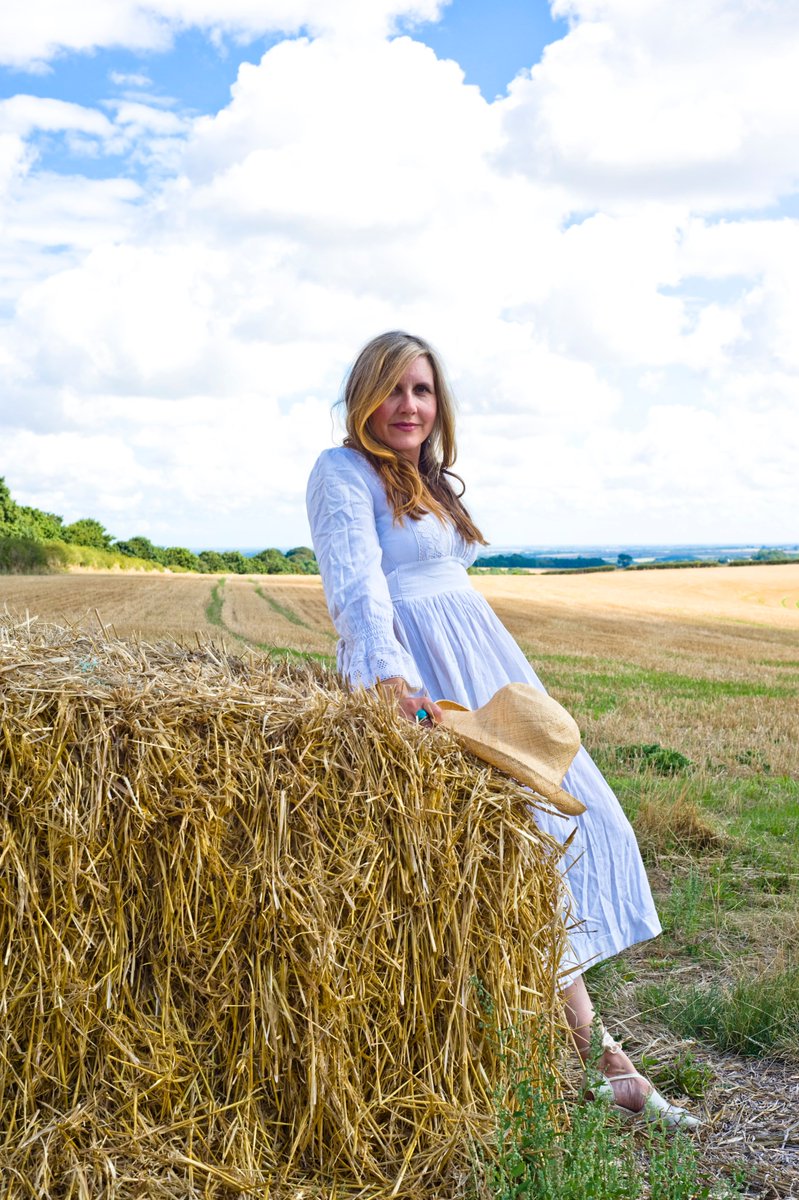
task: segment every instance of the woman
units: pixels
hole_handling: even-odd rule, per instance
[[[438,357],[425,340],[392,331],[370,341],[355,361],[345,386],[347,436],[343,446],[321,453],[308,484],[308,514],[328,606],[339,635],[338,668],[351,684],[391,692],[406,719],[441,719],[433,695],[477,709],[508,682],[527,682],[544,689],[517,645],[482,597],[472,588],[466,570],[485,540],[450,483],[455,453],[453,400]],[[581,970],[661,931],[633,832],[612,792],[585,750],[581,749],[562,785],[587,806],[569,850],[568,879],[579,927],[572,933],[573,971],[563,992],[567,1017],[581,1058],[589,1054],[594,1013]],[[628,1115],[641,1113],[687,1127],[698,1123],[683,1110],[667,1104],[614,1041],[605,1033],[594,1094],[603,1094]],[[536,811],[535,820],[560,842],[565,838],[562,820]]]

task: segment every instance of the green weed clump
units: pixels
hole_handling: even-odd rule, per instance
[[[710,1065],[698,1062],[690,1049],[679,1050],[674,1059],[664,1061],[652,1055],[642,1053],[639,1070],[657,1087],[667,1093],[678,1093],[694,1099],[703,1099],[714,1077],[715,1073]]]
[[[714,984],[699,984],[681,989],[672,985],[667,988],[652,983],[637,990],[638,1000],[643,1007],[656,1010],[659,1018],[678,1033],[700,1039],[723,1050],[750,1056],[773,1055],[799,1059],[799,1040],[796,1031],[799,1026],[799,968],[793,968],[754,978],[742,979],[729,988]]]
[[[507,1075],[495,1095],[495,1133],[492,1153],[479,1155],[474,1169],[472,1193],[474,1200],[611,1200],[731,1200],[741,1194],[735,1183],[712,1183],[704,1177],[691,1138],[658,1125],[648,1125],[637,1139],[606,1102],[583,1099],[567,1105],[561,1093],[549,1042],[542,1038],[536,1044],[522,1038],[513,1028],[498,1030],[490,997],[478,983],[478,992],[486,1017],[488,1036],[493,1039]],[[600,1047],[597,1034],[595,1052],[598,1058]],[[641,1148],[646,1161],[642,1169]]]
[[[615,753],[616,759],[619,764],[638,771],[649,771],[662,775],[674,775],[683,772],[692,765],[691,760],[676,749],[665,747],[658,743],[636,744],[618,746]]]

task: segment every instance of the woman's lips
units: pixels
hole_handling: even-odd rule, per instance
[[[395,423],[394,427],[402,431],[411,431],[419,427],[415,424],[409,423]]]

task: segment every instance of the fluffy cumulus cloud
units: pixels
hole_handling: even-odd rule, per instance
[[[718,211],[768,205],[778,196],[794,190],[799,180],[799,164],[789,149],[799,135],[799,96],[793,83],[799,57],[799,22],[795,8],[778,0],[739,3],[734,0],[695,0],[678,11],[666,0],[553,0],[553,13],[573,21],[569,36],[551,45],[529,76],[515,81],[506,111],[509,162],[527,174],[564,181],[587,206],[631,207],[650,200],[688,205],[692,210]]]
[[[0,103],[0,194],[4,218],[0,299],[0,468],[20,499],[74,516],[96,514],[118,535],[192,544],[286,545],[307,540],[301,493],[313,457],[331,441],[331,408],[348,362],[366,337],[388,327],[411,327],[436,341],[449,365],[462,413],[460,464],[476,514],[493,540],[504,543],[794,539],[799,297],[799,222],[788,214],[795,189],[799,104],[789,80],[799,66],[799,19],[784,4],[699,0],[676,21],[666,0],[554,0],[553,13],[569,18],[570,31],[490,104],[454,62],[438,59],[407,22],[435,18],[442,5],[432,0],[374,0],[366,25],[356,0],[162,0],[94,5],[67,21],[58,5],[39,1],[0,16],[0,42],[7,61],[43,69],[54,55],[106,46],[158,49],[190,25],[222,38],[282,33],[257,64],[242,63],[227,105],[202,117],[131,98],[94,107],[19,93]],[[68,166],[69,148],[119,167],[88,175]],[[119,71],[119,86],[149,87],[146,74]],[[49,139],[62,139],[58,171],[48,164]]]
[[[46,70],[49,59],[67,51],[88,51],[109,47],[123,47],[138,50],[167,50],[176,33],[195,26],[218,38],[229,34],[243,41],[270,33],[296,34],[306,28],[311,33],[345,33],[357,39],[389,33],[398,20],[413,21],[434,19],[447,0],[348,0],[95,0],[90,4],[66,6],[59,0],[29,0],[24,4],[11,4],[0,7],[0,61],[11,65]]]

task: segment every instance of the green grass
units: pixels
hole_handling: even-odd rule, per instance
[[[661,921],[665,932],[690,944],[707,922],[706,913],[708,894],[708,886],[700,871],[692,866],[685,878],[677,878],[673,880],[669,894],[660,910]]]
[[[717,984],[699,984],[685,987],[650,984],[641,987],[637,993],[639,1003],[680,1034],[700,1039],[723,1050],[751,1056],[782,1054],[792,1058],[799,1057],[799,967],[783,971],[746,977],[727,987]]]
[[[260,586],[255,585],[255,592],[273,610],[293,624],[308,630],[312,628],[296,614],[292,609],[285,605],[280,604],[277,600],[265,594]]]
[[[209,624],[221,628],[225,628],[222,619],[223,597],[223,591],[226,580],[224,576],[219,578],[212,588],[210,598],[205,610],[205,617]]]
[[[527,644],[524,649],[530,660],[538,666],[545,665],[544,682],[574,713],[578,720],[582,714],[597,718],[644,694],[667,698],[670,702],[679,701],[710,703],[720,699],[755,698],[788,699],[799,696],[799,679],[770,683],[749,678],[729,679],[706,678],[668,671],[654,670],[610,659],[582,655],[542,654]]]
[[[74,566],[98,570],[118,569],[128,571],[164,571],[163,567],[157,563],[125,555],[117,551],[91,547],[83,547],[55,540],[45,541],[23,538],[0,538],[0,574],[46,574],[63,572]]]

